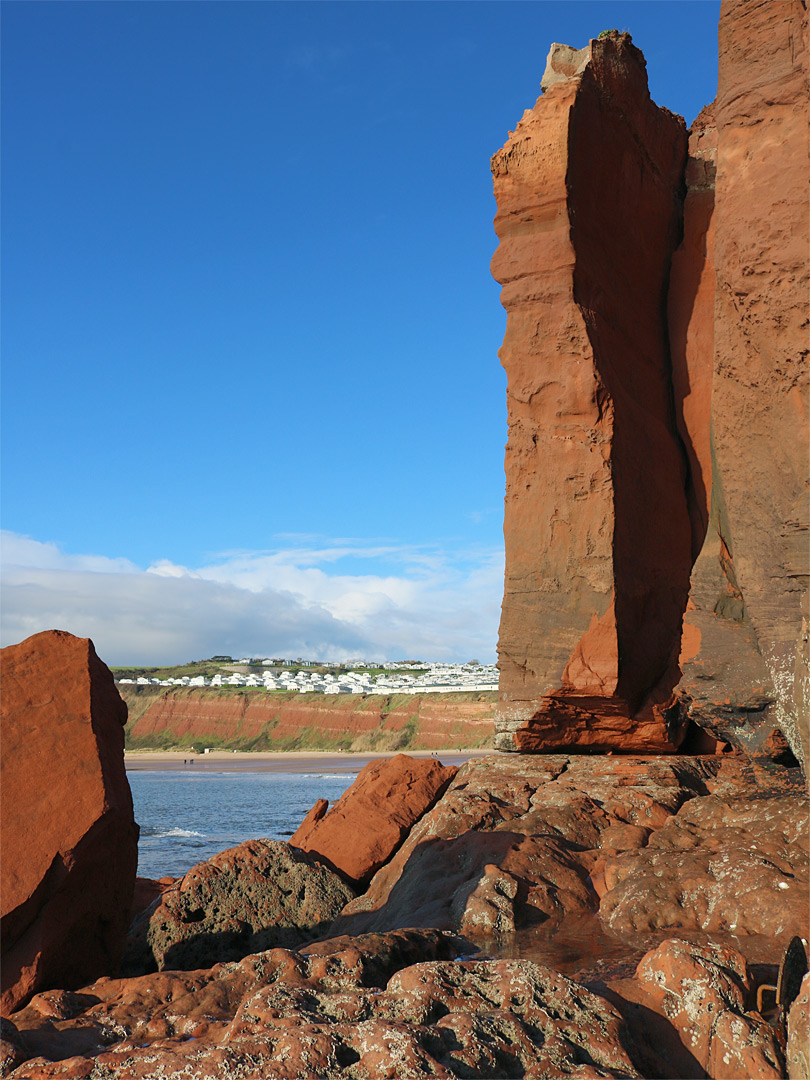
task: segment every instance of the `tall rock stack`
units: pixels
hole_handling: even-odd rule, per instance
[[[509,436],[506,451],[506,579],[499,645],[501,678],[498,745],[503,749],[554,750],[579,745],[595,750],[676,750],[682,735],[677,709],[670,708],[675,685],[681,620],[688,593],[692,542],[685,489],[686,463],[675,420],[665,311],[670,262],[681,237],[682,183],[687,140],[684,121],[651,102],[644,59],[627,34],[612,33],[576,54],[565,46],[552,46],[541,96],[492,162],[498,211],[494,224],[501,243],[491,263],[509,319],[500,356],[508,377]]]
[[[506,578],[499,647],[501,676],[497,745],[523,751],[570,749],[660,752],[714,746],[806,764],[808,741],[807,593],[808,519],[808,253],[807,14],[799,0],[780,4],[724,0],[720,26],[720,82],[717,102],[700,113],[687,139],[683,122],[649,100],[643,58],[627,36],[612,32],[581,50],[552,45],[539,99],[492,161],[500,244],[492,263],[508,316],[501,358],[508,375],[509,436],[506,451]]]

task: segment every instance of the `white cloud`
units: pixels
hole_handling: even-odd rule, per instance
[[[410,547],[374,542],[287,537],[287,547],[261,552],[228,552],[200,567],[187,567],[162,559],[143,570],[128,560],[92,555],[66,555],[57,545],[6,532],[2,534],[3,598],[0,642],[8,645],[43,629],[57,628],[93,638],[100,655],[110,664],[159,664],[201,658],[218,653],[305,656],[322,659],[362,655],[372,658],[494,659],[498,617],[503,585],[503,556],[501,551],[449,551],[437,546]],[[341,574],[335,564],[348,559],[356,572]]]

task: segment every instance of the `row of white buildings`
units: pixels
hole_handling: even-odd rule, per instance
[[[337,675],[300,671],[295,674],[284,672],[277,674],[269,671],[258,674],[218,674],[209,679],[201,676],[162,680],[155,678],[120,679],[120,684],[203,687],[244,687],[305,693],[346,694],[442,693],[468,691],[498,691],[498,672],[495,666],[470,665],[431,664],[424,674],[415,677],[404,670],[391,670],[373,677],[362,670],[353,670]]]

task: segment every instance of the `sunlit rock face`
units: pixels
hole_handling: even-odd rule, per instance
[[[123,757],[126,706],[116,691],[112,674],[97,656],[92,641],[59,631],[46,631],[1,651],[2,669],[2,1010],[4,1015],[26,1002],[36,991],[56,987],[72,989],[91,979],[116,973],[123,951],[135,883],[138,832]]]
[[[492,161],[500,245],[491,264],[509,317],[500,358],[508,374],[505,523],[506,575],[499,645],[500,687],[496,743],[501,750],[667,751],[724,749],[807,768],[810,739],[810,665],[808,661],[808,200],[808,90],[807,11],[799,1],[775,5],[725,0],[721,8],[719,97],[697,117],[688,138],[681,121],[649,99],[643,58],[627,37],[613,32],[580,51],[552,45],[541,96]]]
[[[689,609],[685,619],[681,690],[698,722],[749,755],[794,756],[807,768],[808,754],[808,404],[808,172],[808,80],[807,11],[802,3],[752,4],[736,0],[722,4],[719,31],[719,85],[714,111],[717,131],[706,134],[717,149],[713,216],[704,255],[708,261],[686,329],[711,357],[691,356],[688,364],[690,381],[699,368],[700,398],[706,398],[705,373],[710,371],[709,412],[711,470],[702,469],[710,496],[704,503],[709,527],[693,572]],[[685,218],[697,228],[708,209],[708,191],[701,210],[691,185]],[[689,435],[705,446],[707,424],[692,411]],[[702,297],[714,292],[712,335],[708,334]],[[695,140],[694,157],[708,157]],[[691,179],[700,184],[697,161]]]
[[[586,65],[574,75],[554,80],[492,160],[500,245],[491,264],[509,317],[500,358],[507,372],[509,432],[506,454],[506,577],[499,646],[501,678],[497,741],[501,749],[550,750],[578,745],[593,750],[675,750],[684,736],[677,709],[669,708],[676,681],[681,622],[688,594],[692,539],[685,486],[686,460],[675,420],[666,319],[666,296],[672,256],[681,238],[683,173],[688,137],[682,120],[651,102],[644,59],[625,33],[590,42]]]

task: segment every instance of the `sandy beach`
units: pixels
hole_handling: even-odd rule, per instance
[[[227,772],[265,772],[306,773],[314,771],[355,774],[371,761],[396,756],[394,752],[378,752],[366,754],[335,751],[287,752],[243,752],[221,751],[195,755],[181,751],[126,751],[125,766],[128,771],[166,771],[185,770]],[[459,765],[470,759],[489,756],[494,750],[408,751],[409,756],[416,758],[436,758],[444,765]]]

